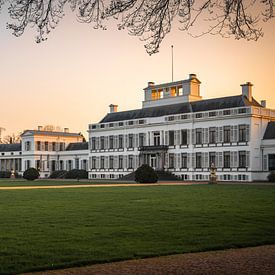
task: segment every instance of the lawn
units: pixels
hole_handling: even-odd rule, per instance
[[[199,185],[195,186],[170,186],[126,187],[59,189],[27,190],[0,190],[0,273],[5,274],[82,265],[87,264],[178,253],[260,245],[261,244],[275,244],[275,186],[217,185]]]

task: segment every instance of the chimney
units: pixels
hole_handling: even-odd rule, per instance
[[[264,108],[266,108],[266,100],[261,100],[261,106]]]
[[[155,82],[148,82],[148,87],[153,87],[155,84]]]
[[[110,113],[113,113],[118,111],[118,105],[111,104],[109,105],[110,111]]]
[[[190,74],[189,75],[189,79],[192,79],[197,78],[196,74],[192,73]]]
[[[69,133],[69,128],[64,128],[64,133]]]
[[[38,126],[38,131],[42,131],[43,130],[43,126]]]
[[[252,88],[253,84],[249,82],[245,83],[247,84],[243,84],[241,85],[242,89],[242,95],[247,97],[247,98],[251,103],[252,99]]]

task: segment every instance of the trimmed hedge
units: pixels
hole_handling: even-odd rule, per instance
[[[268,178],[268,181],[271,182],[275,182],[275,171],[271,171],[267,178]]]
[[[0,178],[10,178],[11,176],[11,172],[9,171],[0,171]]]
[[[153,168],[146,164],[144,164],[138,168],[135,172],[135,181],[141,183],[155,183],[158,181],[158,177],[157,174]]]
[[[63,170],[59,170],[52,172],[50,176],[49,177],[49,178],[54,179],[64,179],[67,173],[67,171]]]
[[[88,179],[88,172],[86,170],[78,169],[74,169],[69,171],[65,174],[65,178],[68,179]]]
[[[23,178],[27,180],[33,180],[38,179],[40,174],[39,173],[37,169],[33,168],[28,168],[30,169],[25,170],[23,174]]]

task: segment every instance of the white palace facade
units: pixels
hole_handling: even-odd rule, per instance
[[[203,100],[200,94],[200,82],[195,74],[190,74],[188,79],[159,85],[150,81],[144,91],[144,100],[140,109],[119,112],[116,105],[110,105],[110,112],[98,123],[88,125],[89,142],[83,142],[83,136],[77,133],[44,131],[40,128],[36,130],[27,130],[21,135],[22,140],[20,144],[0,145],[0,171],[7,170],[14,170],[21,173],[31,166],[39,169],[41,177],[46,177],[56,170],[84,169],[88,171],[90,179],[117,179],[131,173],[143,163],[147,163],[156,170],[169,172],[185,180],[209,180],[209,168],[212,163],[216,166],[218,179],[228,181],[243,181],[266,180],[270,171],[275,169],[275,111],[266,107],[266,101],[257,102],[252,95],[252,83],[241,84],[241,91],[240,95]]]

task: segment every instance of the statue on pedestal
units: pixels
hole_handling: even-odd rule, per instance
[[[11,173],[10,179],[11,177],[11,179],[15,179],[15,172],[12,168]]]
[[[210,170],[210,177],[209,184],[217,184],[217,177],[216,172],[217,168],[216,168],[214,163],[211,163]]]

